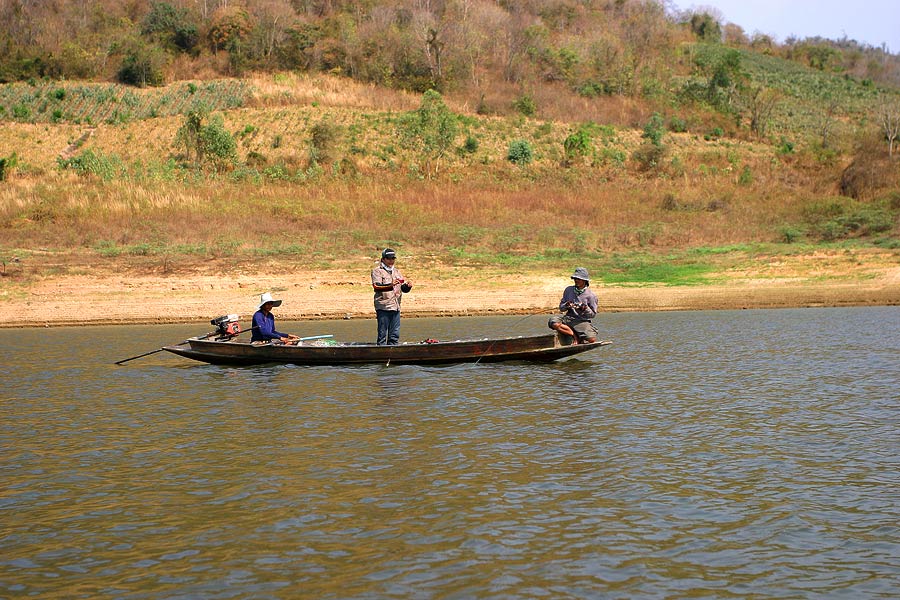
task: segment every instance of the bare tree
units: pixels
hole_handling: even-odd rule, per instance
[[[439,83],[443,78],[443,52],[445,45],[443,39],[442,24],[430,10],[430,6],[423,0],[418,0],[423,6],[413,10],[413,28],[419,41],[422,45],[424,55],[430,70],[432,80]]]
[[[895,143],[900,139],[900,102],[895,98],[892,103],[888,98],[883,98],[878,114],[881,131],[889,146],[889,157],[893,157],[893,151]]]
[[[534,20],[532,16],[518,10],[511,11],[511,16],[505,25],[504,29],[497,33],[502,41],[501,48],[501,53],[504,65],[503,70],[504,78],[510,82],[519,82],[522,77],[522,62],[525,56],[529,42],[527,30]]]
[[[832,129],[836,121],[836,114],[840,105],[837,99],[831,98],[827,106],[820,123],[819,132],[821,136],[821,144],[822,148],[827,148],[829,145],[829,141],[832,135]]]
[[[287,28],[295,18],[296,14],[291,6],[284,0],[257,0],[250,8],[256,17],[262,45],[261,54],[268,59],[279,45],[284,37]]]
[[[778,104],[781,95],[775,90],[759,86],[749,86],[739,90],[739,101],[743,109],[747,111],[750,123],[749,127],[758,139],[764,137],[771,117]]]
[[[481,86],[482,71],[494,56],[498,55],[501,41],[495,32],[503,31],[509,19],[509,15],[500,7],[492,3],[465,0],[453,6],[456,12],[449,15],[456,23],[456,40],[458,47],[457,51],[464,59],[471,82],[477,87]]]

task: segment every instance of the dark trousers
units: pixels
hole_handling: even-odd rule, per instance
[[[376,310],[377,322],[377,345],[394,345],[399,344],[400,330],[400,311],[384,310]]]

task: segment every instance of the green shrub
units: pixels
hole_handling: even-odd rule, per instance
[[[685,119],[678,117],[672,117],[669,121],[669,130],[673,132],[679,133],[683,133],[687,131],[687,123]]]
[[[59,168],[72,170],[81,175],[86,176],[93,175],[105,181],[109,181],[125,173],[124,167],[118,156],[114,155],[107,156],[98,151],[86,150],[80,154],[68,159],[58,158],[58,164]]]
[[[661,115],[658,112],[653,114],[644,127],[642,138],[646,139],[655,146],[661,146],[663,137],[665,133],[664,121]]]
[[[777,153],[784,155],[793,154],[795,148],[793,142],[782,137],[779,145],[777,149]]]
[[[18,165],[18,156],[14,151],[9,157],[0,158],[0,181],[6,181],[12,172]]]
[[[593,136],[589,126],[583,125],[565,139],[563,143],[565,159],[566,163],[571,163],[575,158],[587,156],[591,151],[593,144]]]
[[[466,137],[466,139],[462,147],[463,152],[467,154],[473,154],[477,151],[479,147],[479,143],[478,139],[470,135]]]
[[[268,162],[266,156],[258,152],[254,151],[250,151],[247,155],[246,163],[248,167],[254,168],[258,168],[265,167]]]
[[[656,170],[663,162],[668,152],[668,147],[651,143],[644,143],[633,152],[632,157],[638,165],[639,170],[644,171]]]
[[[309,157],[311,162],[318,162],[329,163],[334,160],[341,133],[340,127],[325,120],[321,120],[312,126],[310,133],[310,138],[308,147]]]
[[[888,249],[900,249],[900,240],[890,237],[884,237],[873,240],[873,245],[883,248]]]
[[[531,144],[526,140],[514,140],[510,142],[507,155],[507,160],[518,165],[528,165],[533,159],[533,150]]]
[[[591,81],[587,81],[577,86],[575,90],[578,95],[587,98],[595,98],[602,95],[611,95],[613,92],[608,85],[601,82]]]
[[[236,143],[232,135],[225,129],[223,120],[221,116],[217,115],[211,119],[209,123],[201,130],[201,142],[205,159],[210,161],[218,165],[223,165],[234,162],[236,158]]]
[[[804,209],[803,215],[813,234],[823,241],[832,241],[857,236],[864,236],[891,230],[897,221],[897,211],[892,209],[889,202],[884,200],[870,203],[859,202],[845,197],[835,197],[811,204]]]
[[[263,171],[263,175],[270,180],[291,180],[293,177],[283,164],[277,164],[265,168]]]
[[[608,147],[602,149],[599,154],[599,161],[604,164],[611,164],[617,167],[621,167],[625,164],[627,157],[626,153],[622,149],[609,148]]]
[[[513,108],[526,117],[533,117],[537,111],[537,107],[535,101],[530,95],[527,94],[522,96],[513,102]]]
[[[12,107],[12,111],[13,117],[17,120],[22,121],[26,121],[30,119],[31,115],[31,109],[27,106],[23,104],[18,104]]]
[[[801,228],[789,225],[786,225],[779,228],[778,232],[783,243],[792,244],[798,242],[803,238],[804,232]]]
[[[716,140],[724,136],[724,131],[719,127],[715,127],[704,135],[704,140],[709,141]]]
[[[204,109],[190,111],[185,117],[185,121],[176,133],[175,145],[184,149],[188,157],[193,156],[198,164],[210,163],[221,166],[233,163],[236,159],[236,143],[233,136],[225,129],[221,114],[208,119]]]

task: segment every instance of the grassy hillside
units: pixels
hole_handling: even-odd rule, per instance
[[[660,115],[635,124],[592,121],[576,110],[564,121],[514,113],[503,116],[483,115],[451,93],[428,112],[422,95],[375,87],[332,76],[262,75],[247,79],[179,83],[147,90],[81,83],[11,84],[0,90],[5,121],[0,136],[0,157],[11,159],[0,187],[0,253],[5,259],[74,253],[91,262],[145,258],[157,266],[222,258],[251,263],[275,258],[321,265],[360,260],[388,244],[444,264],[501,264],[513,269],[580,263],[602,266],[611,279],[694,283],[708,280],[707,274],[766,256],[809,251],[813,247],[898,247],[900,200],[896,161],[888,161],[861,198],[841,196],[841,180],[854,157],[852,143],[824,154],[810,125],[826,115],[821,93],[842,98],[836,119],[849,130],[862,131],[879,95],[828,74],[785,75],[763,60],[749,70],[754,80],[794,80],[766,139],[715,126],[719,117],[705,109]],[[231,154],[198,160],[177,134],[199,108],[206,128],[235,145]],[[440,136],[443,117],[453,135]],[[677,116],[685,115],[686,127],[672,126]]]

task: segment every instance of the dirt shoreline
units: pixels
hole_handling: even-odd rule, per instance
[[[365,280],[347,280],[345,271],[316,273],[290,272],[261,278],[246,276],[228,277],[194,274],[181,276],[71,275],[49,277],[17,290],[4,287],[0,293],[0,328],[102,325],[204,323],[217,316],[233,313],[248,321],[255,309],[259,294],[268,290],[285,302],[276,311],[280,321],[374,318],[371,288]],[[681,287],[611,287],[594,282],[602,312],[661,311],[900,305],[900,270],[893,269],[873,279],[846,283],[796,281],[788,279],[744,279],[730,284]],[[463,316],[554,313],[563,288],[571,282],[564,277],[518,275],[499,278],[499,282],[487,277],[467,282],[420,278],[403,302],[404,317]]]

